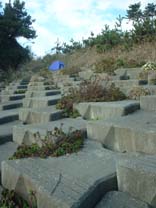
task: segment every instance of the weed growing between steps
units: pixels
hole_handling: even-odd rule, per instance
[[[114,84],[108,85],[108,83],[106,80],[104,88],[102,84],[102,82],[103,80],[96,78],[93,80],[86,80],[81,83],[79,88],[71,88],[68,94],[60,99],[58,102],[57,107],[59,109],[63,109],[64,111],[64,115],[67,117],[76,117],[77,115],[79,116],[78,112],[75,110],[74,111],[73,105],[74,103],[87,102],[102,102],[117,101],[126,99],[126,97],[124,93],[120,91],[120,89],[116,87],[115,86]]]
[[[141,87],[142,86],[134,86],[130,91],[128,96],[130,99],[139,100],[141,96],[144,96],[152,94],[151,93],[149,89]]]
[[[41,135],[37,132],[34,136],[36,137],[37,142],[30,145],[27,145],[23,144],[18,147],[17,150],[10,159],[16,159],[32,157],[38,157],[45,158],[49,156],[56,157],[77,152],[83,147],[84,139],[84,132],[83,132],[79,130],[71,131],[72,129],[71,127],[68,133],[63,132],[62,128],[61,127],[59,128],[55,127],[53,131],[47,132],[45,139],[41,139]]]
[[[77,110],[73,108],[73,102],[74,104],[73,99],[70,95],[66,96],[65,96],[60,99],[62,100],[59,100],[56,106],[57,109],[59,109],[63,110],[63,117],[75,118],[80,116],[79,112]]]
[[[23,94],[27,91],[23,89],[24,90],[20,89],[22,90],[17,90],[16,89],[15,94]]]
[[[30,202],[29,204],[16,193],[12,190],[13,191],[10,191],[6,189],[5,188],[2,192],[2,193],[0,201],[0,208],[37,208],[36,202],[36,198],[34,193],[32,192],[30,192],[30,197],[29,195]]]

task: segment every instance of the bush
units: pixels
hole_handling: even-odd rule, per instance
[[[83,132],[79,130],[72,131],[73,127],[69,128],[69,132],[67,133],[63,132],[62,127],[62,126],[59,128],[55,127],[53,131],[49,131],[46,136],[45,139],[41,139],[41,137],[39,133],[34,134],[35,139],[36,137],[36,142],[31,145],[27,145],[23,144],[18,147],[17,150],[10,159],[17,159],[31,157],[38,157],[45,158],[49,156],[56,157],[64,155],[68,153],[71,153],[76,152],[81,148],[82,148],[84,140],[84,132]]]
[[[16,193],[13,190],[9,191],[8,189],[4,189],[2,192],[0,202],[0,207],[3,208],[37,208],[37,205],[35,193],[32,191],[30,191],[30,193],[29,198],[30,202],[29,204]]]
[[[114,74],[114,70],[116,69],[116,62],[114,58],[108,58],[110,59],[106,58],[108,59],[104,59],[100,61],[95,63],[95,67],[94,71],[97,73],[100,73],[105,72],[111,75]]]
[[[126,96],[118,89],[120,88],[116,88],[114,84],[108,85],[107,81],[106,80],[106,85],[104,88],[102,85],[102,80],[98,78],[93,79],[95,80],[89,79],[91,80],[86,80],[81,83],[79,88],[70,88],[69,94],[61,98],[57,105],[58,110],[59,109],[63,109],[66,116],[69,117],[75,115],[77,115],[77,113],[78,112],[74,111],[73,106],[74,103],[85,102],[105,102],[122,100],[126,99]]]
[[[142,87],[138,86],[134,87],[133,87],[129,93],[129,96],[127,96],[131,99],[138,100],[140,99],[140,96],[144,96],[149,95],[151,94],[149,90],[150,89],[146,89]]]

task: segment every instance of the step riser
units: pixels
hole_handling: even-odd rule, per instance
[[[2,110],[6,110],[18,108],[22,107],[24,105],[21,103],[17,104],[15,104],[3,106],[2,109]]]
[[[5,143],[9,142],[13,140],[13,137],[11,133],[10,135],[8,135],[0,136],[0,145],[4,144]]]
[[[11,116],[6,116],[2,118],[0,118],[0,124],[4,124],[9,122],[14,121],[19,119],[19,115],[15,115]]]
[[[23,102],[23,107],[26,108],[41,108],[53,105],[56,105],[58,103],[59,99],[55,99],[47,101],[48,100],[38,100],[40,101],[36,100],[32,100],[24,99]]]
[[[9,96],[11,95],[7,96],[2,96],[1,99],[2,102],[13,101],[21,100],[26,97],[24,96],[26,95],[13,96]]]
[[[156,154],[156,133],[146,132],[145,132],[141,130],[136,131],[135,129],[127,128],[121,128],[116,126],[106,125],[101,126],[97,126],[92,123],[91,123],[87,125],[87,134],[89,139],[92,139],[97,141],[101,143],[107,148],[114,151],[121,152],[140,152],[148,154]]]
[[[31,112],[27,112],[19,111],[19,120],[24,122],[26,124],[42,123],[45,123],[50,121],[54,121],[62,118],[63,116],[62,117],[62,112],[58,112],[45,115],[46,114],[41,113]]]

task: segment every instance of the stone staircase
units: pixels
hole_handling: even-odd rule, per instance
[[[1,185],[10,190],[14,190],[25,199],[29,201],[29,194],[32,190],[35,194],[38,208],[123,208],[143,208],[156,207],[156,202],[155,198],[156,188],[155,180],[156,176],[156,132],[155,128],[156,124],[155,108],[156,100],[156,95],[141,97],[140,101],[129,100],[114,102],[104,102],[98,103],[92,102],[75,104],[74,108],[78,110],[82,117],[76,118],[64,118],[61,110],[56,109],[56,104],[61,97],[70,87],[74,86],[78,87],[80,83],[79,78],[75,79],[68,76],[58,76],[54,74],[54,84],[48,84],[46,80],[34,81],[13,83],[1,92],[0,115],[0,152],[1,172]],[[69,131],[70,127],[83,131],[86,138],[84,146],[79,152],[59,157],[49,157],[45,159],[37,158],[32,158],[13,160],[7,160],[15,151],[18,145],[24,144],[29,145],[36,142],[35,133],[39,132],[41,139],[44,139],[48,131],[52,131],[55,127],[59,128],[62,124],[65,132]],[[130,88],[132,82],[138,83],[138,80],[119,80],[113,79],[122,88]],[[26,89],[25,93],[21,94],[13,94],[20,89]],[[136,72],[132,74],[132,79],[136,78]],[[84,74],[81,72],[81,80]],[[155,90],[155,85],[151,87]]]

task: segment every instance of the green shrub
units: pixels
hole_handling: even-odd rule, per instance
[[[45,158],[49,156],[56,157],[64,155],[68,153],[70,154],[74,152],[76,152],[81,148],[82,148],[84,140],[84,132],[83,132],[79,130],[72,131],[72,128],[70,128],[68,133],[64,133],[61,126],[60,128],[55,127],[54,130],[54,131],[47,132],[45,139],[41,139],[40,134],[37,132],[35,136],[39,135],[38,136],[38,143],[34,143],[30,145],[27,145],[23,144],[18,147],[17,150],[10,159],[17,159],[31,157],[38,157]],[[39,142],[40,144],[40,145],[38,144]]]
[[[29,196],[30,202],[29,204],[14,191],[13,190],[9,191],[8,189],[4,189],[2,192],[0,202],[0,208],[37,208],[36,197],[34,192],[32,191],[31,191]]]
[[[15,94],[23,94],[27,91],[23,89],[19,89],[21,90],[17,90],[16,89]]]
[[[69,95],[66,96],[62,97],[58,102],[56,106],[57,109],[59,109],[63,110],[63,116],[66,117],[75,118],[81,115],[79,113],[76,109],[73,108],[73,98]]]

